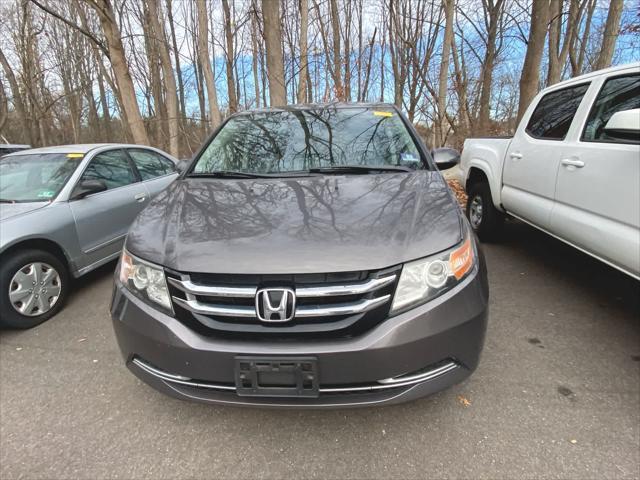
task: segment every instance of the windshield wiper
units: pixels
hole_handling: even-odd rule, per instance
[[[343,173],[366,174],[376,172],[412,172],[413,170],[407,167],[387,165],[379,166],[353,165],[335,165],[337,166],[320,167],[310,168],[308,171],[312,173],[330,174],[335,173],[339,174]]]
[[[0,198],[0,203],[9,203],[11,204],[16,203],[15,200],[6,199]]]
[[[235,171],[225,170],[216,171],[199,173],[192,173],[186,176],[188,177],[203,178],[272,178],[272,175]]]

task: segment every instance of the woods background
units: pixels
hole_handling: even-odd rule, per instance
[[[579,74],[640,58],[640,7],[637,2],[582,0],[39,0],[0,0],[0,141],[41,145],[92,142],[131,142],[153,145],[185,159],[228,114],[244,109],[291,103],[342,101],[385,101],[401,106],[431,146],[451,145],[459,148],[466,136],[510,133],[538,89]]]

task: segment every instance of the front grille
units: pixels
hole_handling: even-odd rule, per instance
[[[351,337],[371,328],[387,317],[400,270],[398,266],[380,271],[290,275],[245,275],[195,274],[168,272],[167,277],[177,319],[204,335],[248,338],[252,336],[288,339],[301,338]],[[263,322],[256,316],[255,299],[258,289],[267,287],[291,289],[295,291],[296,301],[294,318],[286,322]]]

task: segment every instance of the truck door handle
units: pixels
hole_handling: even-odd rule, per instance
[[[511,152],[510,155],[511,158],[515,160],[518,160],[523,158],[523,156],[521,153],[515,152]]]
[[[562,165],[575,167],[576,168],[581,168],[585,166],[585,164],[583,161],[570,159],[564,159],[561,161]]]
[[[134,196],[134,199],[139,203],[140,203],[144,202],[146,198],[146,194],[144,193],[139,193]]]

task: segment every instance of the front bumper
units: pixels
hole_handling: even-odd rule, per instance
[[[158,390],[175,397],[210,403],[257,406],[302,407],[339,407],[395,404],[424,396],[460,382],[471,374],[477,366],[484,340],[488,308],[488,287],[483,258],[475,272],[452,290],[428,303],[388,319],[357,338],[291,342],[227,340],[200,335],[170,316],[158,311],[130,293],[116,279],[111,309],[115,333],[126,364],[135,375]],[[237,395],[235,387],[235,360],[238,355],[274,357],[293,357],[308,356],[317,358],[318,377],[320,392],[318,398],[280,397],[249,397]]]

